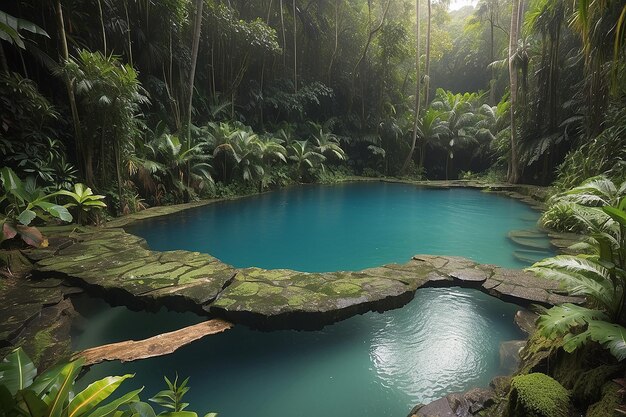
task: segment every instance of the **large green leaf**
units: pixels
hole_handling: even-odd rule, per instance
[[[128,407],[133,413],[134,417],[156,417],[156,414],[153,408],[149,404],[144,402],[139,401],[129,404]]]
[[[23,30],[29,31],[29,32],[49,37],[49,36],[45,30],[33,23],[24,19],[17,18],[5,12],[0,11],[0,22],[10,27],[16,31]]]
[[[45,417],[47,410],[47,404],[33,391],[29,389],[19,391],[16,398],[18,402],[17,406],[27,411],[29,417]]]
[[[81,359],[71,362],[63,366],[59,375],[59,384],[55,388],[53,393],[51,393],[51,399],[49,406],[48,417],[61,417],[66,404],[68,401],[69,395],[74,386],[74,382],[80,371],[81,371],[84,360]]]
[[[0,39],[4,40],[10,43],[14,43],[21,48],[26,48],[18,32],[13,28],[0,20]]]
[[[545,337],[557,337],[569,333],[571,328],[578,326],[585,326],[590,322],[596,320],[607,320],[608,318],[604,312],[590,309],[572,304],[567,303],[550,308],[541,314],[537,322],[539,333]]]
[[[56,218],[60,219],[67,222],[71,222],[73,219],[72,215],[69,212],[66,207],[56,204],[44,201],[38,201],[33,203],[33,205],[40,208],[44,210]]]
[[[589,326],[590,338],[608,348],[615,358],[621,361],[626,359],[626,328],[616,324],[603,321],[590,322]]]
[[[30,210],[26,209],[28,210],[23,210],[17,218],[17,219],[22,225],[27,226],[35,219],[36,215],[35,211]]]
[[[4,358],[4,359],[0,364],[0,383],[6,387],[13,396],[19,391],[30,386],[37,373],[37,369],[26,353],[21,348],[17,348]]]
[[[538,267],[569,271],[596,279],[601,281],[609,278],[609,272],[607,269],[595,262],[578,256],[566,255],[561,255],[554,257],[545,259],[534,264],[530,269],[532,270]]]
[[[604,212],[608,214],[612,218],[620,224],[625,227],[626,227],[626,212],[617,208],[609,206],[607,206],[602,208]]]
[[[9,391],[7,387],[1,384],[0,385],[0,415],[5,416],[3,415],[8,415],[9,411],[13,410],[15,406],[15,400],[13,396]],[[150,417],[148,416],[140,416],[143,417]]]
[[[569,336],[565,338],[564,348],[567,352],[571,352],[587,342],[589,339],[599,343],[608,349],[615,358],[620,361],[626,359],[626,328],[616,324],[605,321],[597,320],[595,321],[590,321],[586,330],[579,334]]]
[[[546,259],[536,263],[528,269],[541,277],[559,281],[567,290],[572,295],[588,297],[591,301],[606,308],[609,312],[614,313],[619,303],[620,294],[616,290],[611,279],[610,274],[608,269],[593,258],[586,258],[579,256],[564,255]]]
[[[30,199],[27,191],[25,190],[23,182],[20,179],[11,168],[7,167],[3,167],[0,171],[0,179],[4,188],[6,192],[12,195],[18,199],[22,204]]]
[[[143,390],[143,386],[142,388],[129,392],[116,400],[112,401],[105,405],[96,409],[92,412],[86,415],[88,417],[105,417],[109,416],[117,411],[119,407],[125,404],[131,403],[139,401],[138,394]]]
[[[103,401],[111,395],[120,385],[125,380],[134,376],[129,374],[128,374],[123,376],[110,376],[97,381],[91,384],[84,390],[75,396],[69,404],[68,409],[68,417],[79,417],[95,408]]]
[[[39,395],[48,405],[52,399],[48,394],[53,391],[53,387],[58,386],[61,372],[66,364],[61,363],[49,368],[45,371],[37,376],[29,388]]]
[[[167,412],[161,413],[160,412],[159,417],[198,417],[197,413],[189,411],[179,411],[177,412]]]

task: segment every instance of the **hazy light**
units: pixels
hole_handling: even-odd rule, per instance
[[[466,6],[475,6],[477,2],[477,0],[451,0],[450,5],[450,10],[452,11],[460,9]]]

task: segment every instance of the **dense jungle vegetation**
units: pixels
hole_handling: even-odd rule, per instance
[[[52,221],[90,223],[153,206],[254,193],[301,182],[336,183],[352,176],[478,180],[555,186],[541,221],[546,228],[583,235],[585,240],[562,255],[539,262],[529,269],[538,275],[561,281],[569,294],[586,297],[587,305],[564,304],[542,312],[537,330],[522,353],[522,368],[502,392],[502,398],[486,415],[568,416],[570,411],[591,417],[626,414],[622,399],[624,376],[626,352],[626,113],[626,3],[622,0],[479,0],[455,9],[449,0],[18,0],[0,5],[0,148],[2,188],[0,244],[16,246],[17,235],[30,246],[46,246],[46,238],[34,227]],[[71,361],[40,373],[19,348],[0,363],[0,411],[12,416],[157,415],[150,405],[139,401],[139,392],[128,392],[106,406],[101,404],[128,376],[99,381],[74,397],[69,394],[83,364]],[[187,383],[167,380],[167,389],[151,400],[182,417]],[[90,403],[87,399],[104,389],[107,394]]]
[[[99,0],[91,1],[12,2],[3,6],[0,50],[2,115],[0,157],[21,178],[36,177],[36,186],[52,192],[80,181],[104,196],[111,213],[133,212],[144,207],[204,197],[245,193],[300,181],[332,181],[348,175],[401,176],[430,179],[472,178],[480,173],[494,179],[546,184],[556,180],[561,189],[577,185],[585,178],[607,172],[615,178],[623,177],[625,113],[624,6],[622,1],[479,0],[476,5],[450,11],[448,1],[413,1],[299,1],[277,0],[251,1],[158,1]]]

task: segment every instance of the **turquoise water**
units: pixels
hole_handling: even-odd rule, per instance
[[[477,386],[486,386],[494,376],[512,372],[511,364],[500,361],[500,343],[523,337],[512,321],[517,307],[472,289],[418,289],[414,300],[401,309],[378,314],[370,312],[312,332],[281,331],[262,333],[239,326],[222,334],[209,336],[170,355],[128,364],[111,363],[95,366],[80,383],[84,384],[110,374],[137,373],[126,389],[146,385],[146,398],[163,388],[162,375],[190,377],[191,390],[186,399],[199,414],[215,410],[222,417],[404,417],[414,405]],[[403,263],[417,253],[465,256],[483,263],[519,268],[552,252],[546,236],[536,228],[538,213],[516,200],[467,189],[432,190],[401,184],[376,183],[296,187],[230,202],[224,202],[138,223],[130,231],[146,238],[151,248],[158,250],[186,249],[209,253],[237,267],[288,268],[305,271],[356,270],[393,262]],[[199,316],[162,311],[156,314],[131,312],[123,307],[112,308],[94,299],[78,299],[78,308],[87,318],[73,339],[76,350],[122,340],[145,338],[205,320]]]
[[[463,256],[479,262],[517,268],[528,266],[530,262],[551,255],[546,235],[533,236],[532,241],[513,242],[507,235],[511,230],[535,231],[539,213],[513,199],[469,189],[426,189],[406,184],[378,183],[357,183],[328,186],[315,185],[289,188],[239,200],[219,203],[185,211],[174,215],[147,220],[130,227],[129,231],[145,238],[152,249],[159,250],[183,249],[208,253],[235,267],[286,268],[311,272],[354,270],[391,263],[406,263],[414,254],[431,254]]]
[[[133,380],[124,383],[123,392],[146,385],[143,398],[148,398],[164,387],[162,375],[189,377],[191,389],[186,397],[191,409],[202,415],[209,411],[219,412],[220,417],[404,417],[414,405],[431,401],[448,393],[462,391],[477,386],[486,386],[492,377],[511,372],[510,364],[501,363],[499,352],[501,342],[522,337],[512,318],[518,308],[475,290],[454,288],[418,289],[415,299],[403,308],[383,313],[367,313],[313,332],[279,331],[268,333],[253,331],[240,325],[222,334],[209,336],[166,356],[127,364],[107,363],[93,367],[81,381],[82,385],[107,375],[137,373]],[[110,308],[96,299],[78,299],[78,308],[86,318],[84,326],[73,338],[76,350],[122,340],[143,338],[204,320],[199,316],[162,311],[156,314],[131,312],[123,307]]]

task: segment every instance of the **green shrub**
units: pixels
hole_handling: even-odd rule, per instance
[[[578,233],[584,231],[579,221],[575,217],[571,204],[564,202],[557,202],[554,204],[550,205],[542,215],[539,222],[543,227],[560,232],[569,232]]]
[[[607,128],[591,141],[568,153],[564,161],[557,169],[558,174],[554,185],[561,190],[566,190],[579,184],[584,180],[592,176],[605,175],[617,183],[623,182],[626,178],[626,166],[623,162],[626,158],[626,109],[615,106],[609,110],[606,124]]]
[[[364,168],[362,172],[362,176],[367,177],[375,178],[379,178],[384,177],[384,174],[375,169],[374,169],[367,167],[365,168]]]
[[[552,378],[542,373],[534,373],[526,375],[522,375],[514,377],[511,384],[511,390],[509,404],[509,415],[512,417],[568,417],[568,413],[570,394],[561,384]]]
[[[473,180],[478,178],[478,174],[471,171],[460,171],[458,175],[458,178],[462,180]]]

